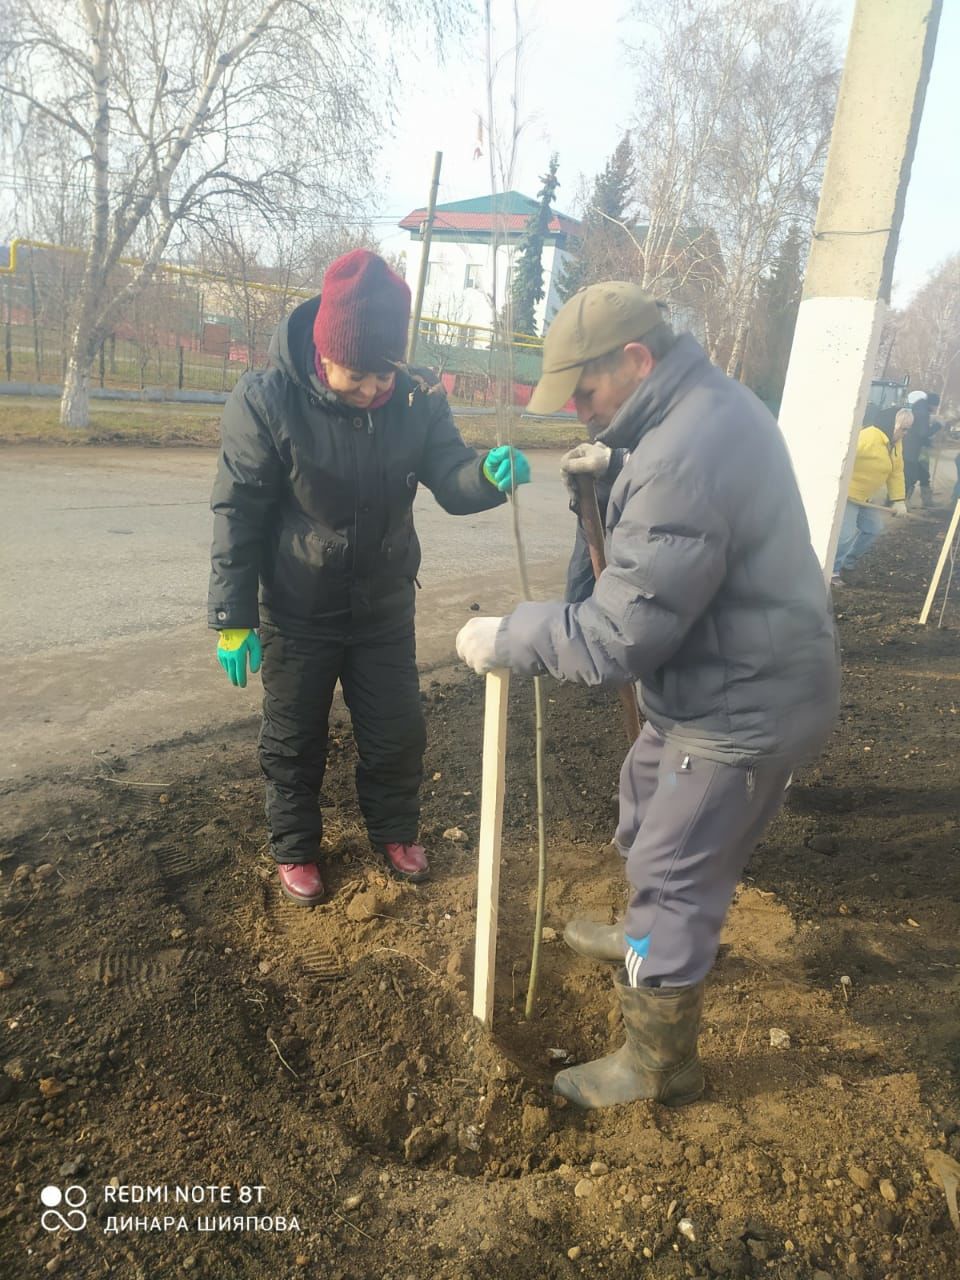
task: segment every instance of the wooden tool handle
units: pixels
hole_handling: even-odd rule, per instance
[[[599,578],[606,565],[604,549],[604,528],[599,509],[594,478],[588,475],[576,475],[575,480],[578,494],[579,516],[589,551],[595,579]]]
[[[604,529],[600,514],[595,482],[591,475],[574,475],[578,494],[579,516],[589,551],[595,579],[599,578],[606,566],[604,547]],[[618,691],[623,710],[624,726],[629,742],[633,743],[640,734],[639,712],[633,683],[621,687]]]

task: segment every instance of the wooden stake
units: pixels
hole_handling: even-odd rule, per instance
[[[482,785],[478,857],[477,920],[474,977],[473,1014],[488,1031],[492,1028],[494,996],[502,825],[504,800],[507,727],[507,710],[510,674],[509,669],[497,669],[486,675],[482,765]]]
[[[421,225],[422,245],[416,292],[408,338],[406,364],[413,364],[415,360],[429,260],[442,159],[442,152],[435,152],[434,164],[427,210],[427,217]]]
[[[945,565],[955,538],[960,517],[960,500],[958,500],[955,507],[940,553],[923,607],[919,617],[919,623],[924,626],[927,621]]]
[[[595,579],[599,578],[606,566],[604,547],[604,529],[599,510],[595,482],[591,475],[576,475],[580,521],[588,547]],[[624,726],[628,740],[632,744],[640,734],[639,714],[635,687],[632,683],[621,687],[618,691],[623,711]]]

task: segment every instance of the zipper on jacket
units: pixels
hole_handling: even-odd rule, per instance
[[[351,448],[354,476],[354,530],[352,564],[352,571],[355,578],[357,573],[357,561],[359,538],[360,473],[356,433],[361,429],[361,421],[358,416],[352,420]]]

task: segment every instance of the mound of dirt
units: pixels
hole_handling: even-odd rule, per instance
[[[917,521],[879,546],[857,584],[836,597],[847,666],[842,720],[823,759],[795,780],[785,809],[747,869],[708,988],[702,1047],[709,1087],[703,1099],[678,1112],[647,1104],[583,1115],[550,1094],[556,1068],[613,1049],[621,1039],[609,970],[567,952],[559,935],[575,912],[611,921],[624,900],[621,864],[609,845],[622,740],[617,699],[603,692],[548,685],[549,884],[537,1016],[523,1019],[536,879],[532,699],[528,683],[516,680],[512,696],[494,1036],[486,1036],[470,1017],[482,705],[481,682],[457,674],[424,692],[430,739],[423,828],[436,874],[419,888],[391,880],[363,837],[353,789],[354,748],[348,725],[336,731],[325,784],[327,904],[307,912],[280,898],[266,847],[252,731],[183,742],[67,776],[25,782],[5,794],[0,861],[0,1156],[12,1173],[0,1202],[2,1276],[276,1278],[460,1280],[465,1277],[752,1277],[917,1280],[958,1274],[960,1242],[923,1158],[929,1147],[960,1157],[960,1004],[957,722],[960,643],[955,632],[914,626],[941,527]],[[84,1230],[48,1229],[41,1188],[83,1187],[88,1217]],[[182,1215],[156,1197],[179,1186],[221,1189]],[[116,1200],[132,1187],[153,1188],[154,1201]]]

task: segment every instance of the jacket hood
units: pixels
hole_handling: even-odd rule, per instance
[[[913,415],[914,420],[907,432],[924,432],[928,429],[931,418],[931,411],[928,401],[924,400],[908,405],[910,411]]]
[[[286,377],[339,413],[350,414],[357,412],[343,402],[317,377],[315,369],[315,347],[313,339],[314,322],[319,308],[320,295],[300,304],[281,321],[270,343],[268,354],[269,363],[280,369]],[[413,378],[405,368],[398,367],[394,393],[409,394],[414,384],[425,380]],[[436,379],[429,376],[427,370],[416,371],[426,376],[427,383],[435,383]]]
[[[315,394],[320,385],[314,371],[314,360],[313,327],[320,301],[319,294],[299,305],[281,321],[270,343],[268,357],[270,363],[280,368],[289,379]]]
[[[660,424],[683,394],[689,381],[710,366],[705,351],[691,334],[685,333],[679,336],[675,344],[620,408],[609,425],[595,438],[610,447],[632,449],[647,431]]]
[[[898,409],[896,405],[881,407],[868,405],[864,414],[863,427],[875,427],[884,432],[888,439],[892,439],[895,426],[895,420]]]

